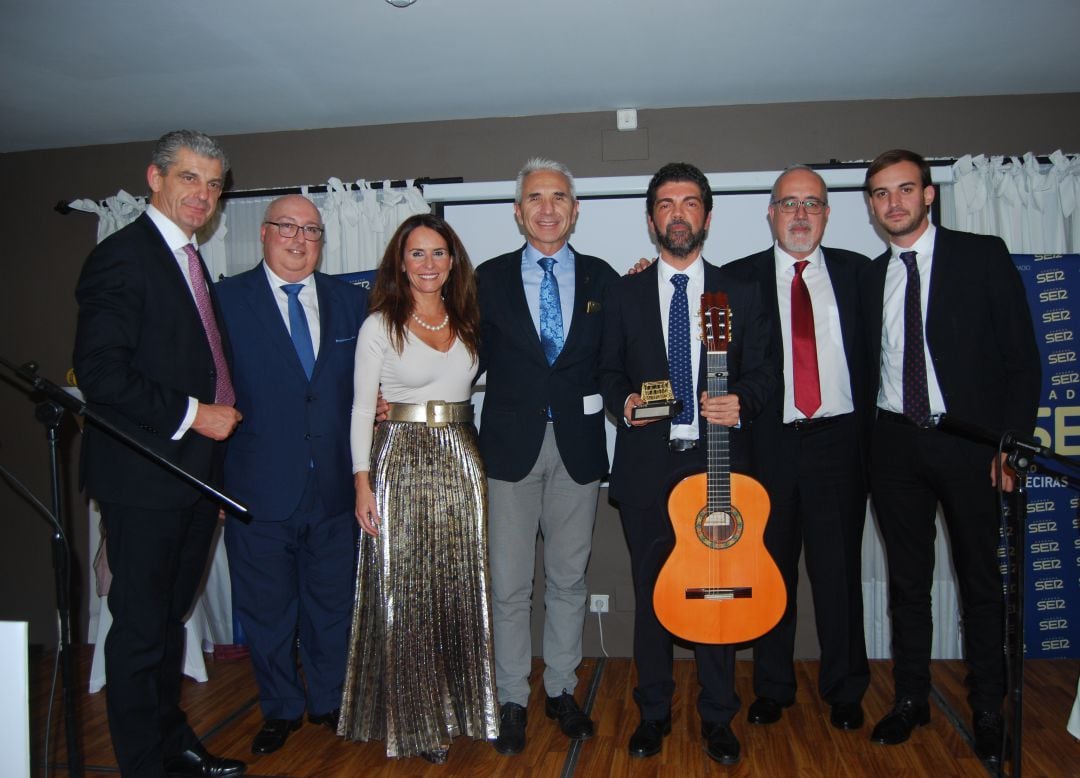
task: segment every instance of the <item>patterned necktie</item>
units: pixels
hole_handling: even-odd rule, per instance
[[[540,326],[541,344],[549,365],[553,365],[561,352],[564,344],[564,337],[561,304],[558,284],[552,271],[556,261],[550,257],[545,257],[537,261],[545,271],[540,288]]]
[[[898,254],[907,271],[907,280],[904,310],[904,346],[902,376],[903,414],[919,426],[925,426],[929,421],[930,414],[924,345],[921,296],[921,282],[915,251],[906,251]]]
[[[227,363],[225,359],[219,327],[210,298],[208,286],[201,259],[193,244],[186,244],[183,249],[188,258],[189,275],[196,304],[211,351],[216,373],[215,403],[230,406],[235,405],[235,395]]]
[[[812,302],[803,275],[809,260],[802,260],[794,263],[794,275],[791,286],[791,327],[794,388],[794,405],[807,418],[811,418],[821,404],[820,383]]]
[[[668,351],[669,371],[674,397],[682,402],[682,409],[672,420],[672,424],[691,424],[694,417],[694,398],[690,346],[689,323],[689,309],[686,289],[689,278],[684,274],[674,274],[671,279],[674,289],[669,309],[668,332]]]
[[[279,287],[288,294],[288,306],[290,334],[296,351],[307,377],[311,378],[315,362],[315,356],[308,321],[298,296],[304,285],[299,283],[285,284]]]

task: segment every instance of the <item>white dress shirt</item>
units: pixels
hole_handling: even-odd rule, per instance
[[[317,358],[319,352],[321,331],[320,326],[318,297],[313,275],[309,275],[300,281],[296,282],[288,282],[282,279],[271,270],[268,264],[264,260],[263,264],[274,298],[287,330],[291,334],[291,330],[288,303],[289,294],[280,288],[287,283],[301,283],[304,288],[297,294],[308,323],[314,354]]]

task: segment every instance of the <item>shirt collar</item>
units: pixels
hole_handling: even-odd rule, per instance
[[[190,243],[198,250],[198,243],[194,235],[189,239],[179,226],[152,205],[148,205],[146,213],[160,233],[171,251],[175,252],[182,249],[186,245]]]
[[[910,251],[915,251],[918,256],[927,257],[932,256],[936,232],[936,228],[933,223],[929,223],[927,228],[911,247],[904,248],[890,242],[891,256],[898,259],[901,252]]]
[[[573,261],[573,254],[570,249],[568,243],[564,243],[560,249],[552,254],[543,254],[530,243],[527,243],[523,253],[523,262],[531,267],[535,267],[540,259],[544,257],[549,256],[556,260],[556,266],[561,265],[565,266]]]
[[[670,284],[672,276],[679,274],[683,274],[688,276],[690,282],[696,282],[703,285],[704,271],[704,262],[703,258],[700,254],[688,267],[682,270],[676,269],[661,259],[657,258],[658,269],[661,282]]]
[[[269,265],[264,260],[262,264],[266,273],[269,282],[274,289],[278,289],[283,285],[290,283],[299,283],[305,286],[313,284],[313,274],[310,274],[303,279],[297,282],[289,282],[282,279],[270,269]]]
[[[774,260],[776,264],[776,271],[778,277],[792,268],[793,264],[802,260],[795,257],[782,248],[778,242],[774,242]],[[823,263],[823,257],[820,245],[818,245],[815,250],[802,259],[810,262],[808,267],[817,268]]]

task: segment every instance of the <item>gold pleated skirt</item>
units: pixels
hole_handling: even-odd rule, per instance
[[[454,423],[439,428],[422,423],[385,421],[377,427],[372,452],[372,479],[382,524],[377,539],[361,532],[352,625],[338,734],[357,741],[385,739],[388,757],[407,757],[448,747],[451,739],[462,733],[478,739],[491,739],[498,735],[487,547],[487,508],[486,481],[472,423]]]

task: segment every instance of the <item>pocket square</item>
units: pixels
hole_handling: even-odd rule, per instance
[[[590,314],[598,312],[601,310],[601,306],[600,302],[591,300],[586,302],[585,309],[586,314]]]
[[[335,338],[335,343],[345,343],[356,340],[357,336],[353,334],[353,336],[341,338]]]

